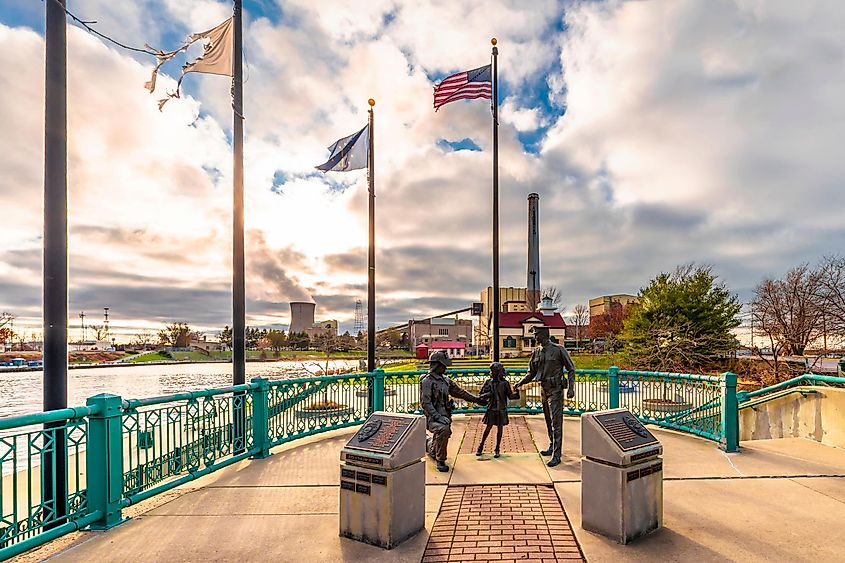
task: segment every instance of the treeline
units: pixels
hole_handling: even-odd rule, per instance
[[[287,332],[276,329],[261,329],[254,327],[245,327],[245,344],[247,349],[254,349],[279,351],[284,349],[295,350],[305,350],[314,349],[327,352],[361,350],[366,345],[363,333],[353,337],[348,331],[341,335],[335,335],[329,332],[316,333],[313,338],[305,332]],[[194,331],[187,322],[174,322],[167,325],[158,332],[158,345],[179,348],[191,348],[192,342],[203,341],[203,334]],[[227,325],[220,331],[219,342],[223,347],[232,348],[232,328]],[[137,344],[144,345],[149,342],[148,334],[140,334],[136,336]]]
[[[737,296],[714,274],[709,266],[684,265],[669,273],[661,273],[639,292],[637,305],[613,305],[607,313],[590,318],[590,336],[611,351],[619,351],[621,360],[632,367],[657,371],[712,371],[736,366],[733,353],[741,347],[734,330],[742,325],[740,317],[742,305]],[[790,269],[780,277],[767,277],[756,286],[750,306],[751,333],[765,344],[753,347],[752,351],[766,363],[777,380],[782,373],[784,356],[803,355],[810,346],[819,345],[826,350],[828,340],[842,341],[845,337],[845,258],[837,255],[823,258],[817,265],[803,264]]]

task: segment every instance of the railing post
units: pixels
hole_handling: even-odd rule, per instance
[[[739,452],[739,414],[738,401],[736,393],[737,381],[737,375],[733,373],[727,372],[722,375],[721,390],[721,397],[722,411],[721,415],[722,429],[722,434],[720,446],[725,452]]]
[[[94,530],[104,530],[115,526],[123,520],[121,513],[121,501],[123,490],[123,453],[121,397],[109,394],[100,394],[87,399],[87,406],[99,406],[98,414],[89,416],[86,456],[87,488],[88,507],[90,511],[100,510],[103,515],[101,519],[91,524],[90,528]]]
[[[253,440],[255,453],[251,456],[254,460],[269,457],[269,443],[270,445],[268,410],[269,386],[269,382],[266,378],[257,377],[251,379],[251,383],[255,386],[249,391],[252,396],[252,412]]]
[[[609,367],[608,376],[609,401],[608,408],[613,409],[619,408],[620,404],[619,377],[619,369],[616,365]]]
[[[384,371],[379,368],[374,370],[373,374],[374,384],[373,400],[372,411],[384,411],[385,384]]]

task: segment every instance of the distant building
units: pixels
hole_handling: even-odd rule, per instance
[[[489,348],[489,343],[492,337],[493,291],[492,286],[489,286],[480,293],[480,300],[482,304],[482,311],[479,319],[478,332],[476,344],[484,348]],[[531,312],[528,303],[528,292],[526,288],[512,287],[499,287],[500,307],[500,312]]]
[[[433,341],[430,345],[430,349],[432,352],[439,351],[445,351],[450,358],[461,358],[465,357],[466,349],[466,341]]]
[[[290,332],[304,332],[315,325],[315,312],[316,304],[308,302],[290,302],[291,316],[289,327]]]
[[[107,351],[113,348],[113,344],[111,341],[103,340],[86,340],[73,343],[70,344],[70,347],[74,348],[78,351]]]
[[[413,348],[422,343],[428,345],[437,341],[458,341],[466,343],[471,342],[472,338],[473,324],[471,319],[440,318],[433,318],[419,321],[410,320],[408,326],[410,343]]]
[[[532,329],[536,327],[545,327],[549,329],[550,339],[554,342],[564,344],[566,324],[560,313],[556,312],[554,306],[549,299],[544,299],[538,312],[504,312],[499,314],[500,336],[500,353],[502,357],[512,357],[529,355],[537,345]]]
[[[590,317],[593,318],[611,311],[613,304],[618,304],[624,307],[639,303],[638,297],[634,295],[624,294],[616,294],[597,297],[589,300]]]
[[[415,353],[415,358],[425,360],[429,358],[429,348],[427,344],[419,344],[414,347]]]
[[[204,334],[200,339],[192,335],[190,341],[190,348],[195,348],[207,351],[219,351],[223,349],[223,345],[218,341],[208,340]]]
[[[309,327],[304,329],[304,331],[312,341],[315,337],[322,336],[338,337],[338,320],[327,320],[326,321],[322,321],[313,324]]]

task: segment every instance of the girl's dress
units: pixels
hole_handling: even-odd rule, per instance
[[[487,398],[488,402],[487,409],[482,421],[486,425],[504,426],[509,424],[507,408],[509,399],[519,399],[519,393],[512,390],[510,383],[506,380],[495,380],[491,378],[486,381],[483,386],[481,392],[481,396]]]

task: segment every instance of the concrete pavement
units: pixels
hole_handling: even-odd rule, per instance
[[[580,420],[565,420],[564,464],[548,470],[536,454],[508,454],[497,460],[459,454],[468,419],[457,417],[449,450],[453,472],[440,474],[427,459],[426,530],[393,551],[386,551],[338,537],[338,452],[354,429],[342,430],[297,441],[274,450],[271,458],[243,462],[201,479],[157,507],[108,532],[77,534],[74,545],[59,552],[41,549],[39,559],[53,553],[58,561],[236,561],[420,561],[447,486],[500,483],[530,486],[553,484],[587,561],[842,561],[845,539],[845,451],[800,438],[743,442],[743,453],[725,455],[711,442],[672,431],[651,429],[664,445],[664,530],[624,547],[580,529]],[[535,444],[542,449],[548,445],[542,416],[525,417]]]

